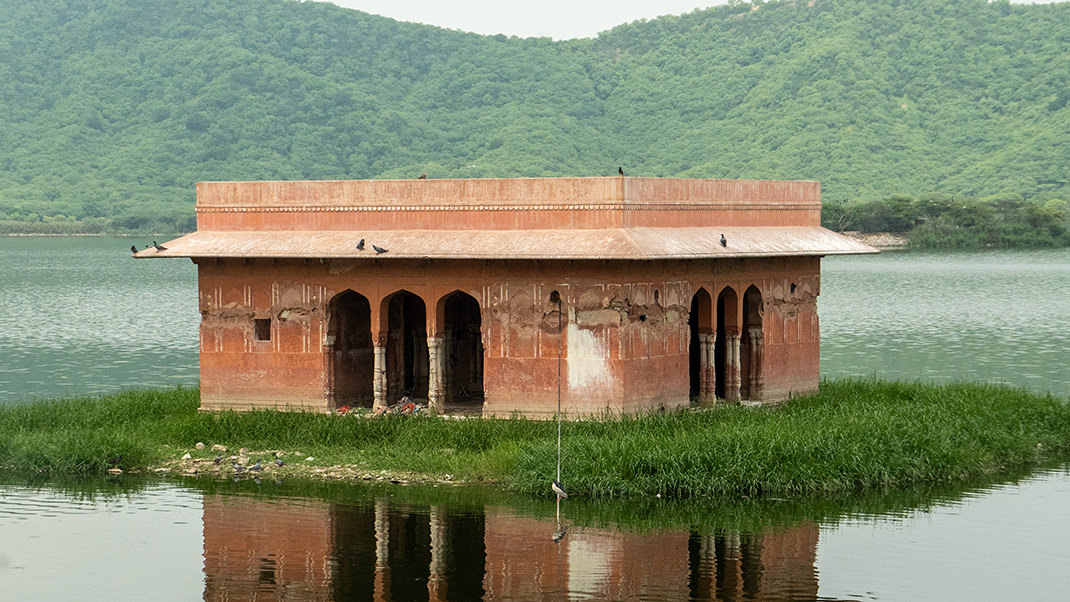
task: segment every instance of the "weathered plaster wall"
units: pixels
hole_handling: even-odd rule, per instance
[[[795,279],[787,278],[772,279],[767,285],[768,295],[765,305],[765,399],[770,400],[782,400],[801,394],[817,391],[820,379],[820,334],[817,305],[820,279],[818,274],[819,260],[815,258],[812,273]]]
[[[693,294],[704,287],[714,301],[729,286],[740,302],[724,320],[741,325],[743,292],[752,285],[762,292],[763,352],[761,371],[764,381],[763,400],[775,400],[818,387],[819,340],[816,307],[819,262],[818,258],[785,258],[652,262],[549,261],[265,260],[200,260],[202,406],[211,409],[285,405],[327,410],[334,406],[327,393],[332,363],[325,354],[330,300],[349,288],[369,300],[370,340],[385,344],[389,300],[397,291],[408,291],[424,302],[427,337],[441,334],[445,326],[441,302],[457,290],[473,297],[480,307],[486,414],[507,415],[516,410],[532,415],[552,415],[557,408],[558,349],[561,345],[561,392],[563,409],[572,415],[688,405],[689,401],[689,314]],[[255,319],[270,319],[270,341],[256,340]],[[562,313],[551,299],[552,291],[560,293]],[[707,322],[716,323],[714,302]]]

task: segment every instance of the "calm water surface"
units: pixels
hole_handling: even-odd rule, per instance
[[[135,242],[144,247],[144,241],[119,238],[81,237],[0,237],[0,306],[5,314],[0,331],[0,402],[112,391],[125,387],[196,385],[199,377],[198,350],[198,315],[195,266],[188,260],[133,260],[128,249]]]
[[[291,483],[142,481],[67,483],[0,482],[0,600],[724,600],[1062,600],[1070,598],[1070,546],[1070,469],[1066,465],[1009,480],[950,491],[907,491],[866,500],[686,503],[642,499],[619,505],[566,500],[557,515],[554,504],[464,488],[368,488],[358,484],[306,485]],[[944,381],[975,380],[1006,383],[1070,397],[1070,250],[967,253],[889,253],[878,256],[827,258],[822,265],[822,374]],[[0,238],[0,304],[6,315],[0,331],[0,403],[130,387],[197,384],[196,268],[187,260],[131,260],[128,238]]]
[[[822,262],[822,291],[819,300],[822,343],[822,371],[825,376],[862,375],[902,380],[953,381],[979,381],[1005,383],[1070,398],[1070,249],[1058,250],[938,253],[922,252],[891,252],[876,256],[829,257]]]
[[[10,600],[399,600],[692,600],[696,601],[789,600],[1065,600],[1070,588],[1070,524],[1064,517],[1070,491],[1070,471],[1064,467],[1006,483],[951,492],[917,492],[858,500],[694,503],[680,505],[656,500],[596,505],[566,500],[558,515],[552,502],[512,501],[498,493],[469,490],[427,491],[346,484],[325,485],[314,491],[289,491],[286,484],[223,483],[78,486],[77,491],[0,484],[0,591]]]

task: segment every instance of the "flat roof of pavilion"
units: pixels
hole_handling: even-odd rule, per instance
[[[373,231],[196,232],[166,243],[166,251],[158,252],[151,247],[138,253],[138,257],[196,257],[402,259],[444,258],[459,259],[631,259],[715,258],[830,255],[872,253],[877,251],[854,240],[819,227],[751,227],[747,228],[646,228],[586,230],[490,231],[446,231],[412,230]],[[367,241],[362,251],[356,248],[360,239]],[[373,245],[388,250],[381,254],[374,252]],[[725,234],[727,245],[721,247],[720,234]]]
[[[820,188],[817,182],[612,177],[608,178],[526,178],[446,180],[380,180],[300,182],[219,182],[198,184],[198,231],[164,244],[166,250],[145,249],[136,257],[414,259],[609,259],[632,260],[831,255],[873,253],[877,250],[820,226]],[[363,251],[356,248],[359,240],[366,240]],[[377,254],[372,245],[387,250]],[[719,244],[722,233],[728,244]]]

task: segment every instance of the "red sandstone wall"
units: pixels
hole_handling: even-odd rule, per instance
[[[819,293],[819,258],[798,258],[791,263],[811,264],[809,270],[801,272],[796,278],[783,277],[770,280],[766,285],[767,291],[765,319],[765,400],[781,400],[797,395],[817,391],[820,379],[820,333],[817,308],[817,297]],[[791,283],[797,284],[794,293],[790,288]]]
[[[200,263],[202,405],[206,408],[241,408],[281,404],[326,410],[324,342],[327,331],[326,309],[334,295],[351,288],[370,301],[373,336],[386,329],[384,306],[391,294],[404,289],[420,297],[426,306],[427,333],[441,332],[439,301],[457,289],[474,297],[481,307],[484,360],[485,414],[507,415],[516,409],[532,415],[552,415],[557,407],[558,308],[548,298],[557,289],[563,298],[562,399],[565,412],[577,414],[687,405],[689,388],[688,354],[690,298],[701,285],[715,297],[727,285],[741,298],[748,286],[756,286],[763,294],[765,400],[773,400],[818,387],[819,339],[816,312],[819,260],[815,258],[773,258],[700,262],[439,262],[397,261],[205,260]],[[255,341],[253,319],[271,318],[271,341]],[[740,324],[741,314],[728,320]]]

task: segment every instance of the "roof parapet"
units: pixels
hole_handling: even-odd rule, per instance
[[[585,178],[516,178],[500,179],[207,182],[197,184],[198,229],[226,231],[346,230],[357,229],[396,230],[521,230],[641,227],[748,226],[817,226],[820,221],[820,183],[810,181],[733,180],[617,177]]]

